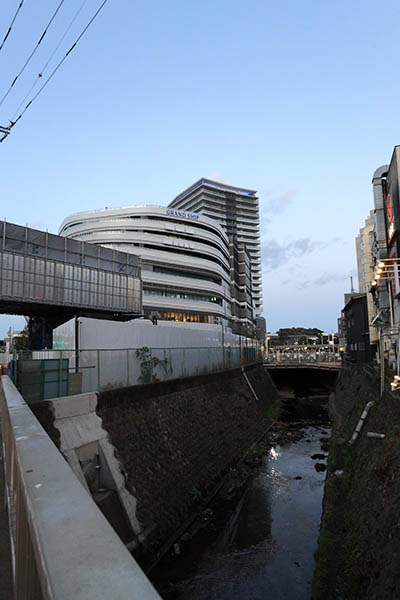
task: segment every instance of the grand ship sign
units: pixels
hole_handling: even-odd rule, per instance
[[[185,212],[186,211],[181,211],[170,209],[166,209],[166,214],[183,218],[185,218],[193,220],[197,220],[199,219],[199,215],[194,214]]]

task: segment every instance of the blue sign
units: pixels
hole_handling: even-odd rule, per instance
[[[171,209],[166,209],[166,214],[169,215],[195,220],[199,220],[199,215]]]

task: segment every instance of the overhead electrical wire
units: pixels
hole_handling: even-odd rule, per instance
[[[15,77],[8,89],[0,101],[0,107],[2,104],[9,94],[16,82],[19,77],[23,72],[36,52],[39,46],[46,34],[50,26],[54,20],[61,7],[65,0],[61,0],[57,8],[53,14],[50,20],[42,34],[33,50],[27,59],[25,63],[19,72]]]
[[[49,64],[64,40],[83,8],[88,0],[83,0],[83,1],[77,12],[75,14],[66,30],[47,61],[46,63],[38,74],[34,82],[19,105],[14,114],[11,120],[14,120],[27,99],[42,77]]]
[[[5,36],[0,46],[0,51],[1,51],[8,37],[11,32],[12,28],[20,10],[24,2],[24,0],[21,0],[14,16],[9,27]]]
[[[88,23],[81,32],[71,47],[66,53],[53,70],[47,79],[41,87],[28,103],[20,114],[15,121],[11,121],[10,129],[19,121],[27,110],[40,94],[47,85],[66,59],[76,46],[89,28],[100,12],[108,0],[103,0],[103,1]],[[0,143],[2,140],[0,138]]]

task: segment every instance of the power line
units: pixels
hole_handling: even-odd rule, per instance
[[[33,50],[27,59],[21,70],[19,72],[15,77],[7,91],[4,95],[0,101],[0,107],[4,101],[7,97],[19,77],[23,72],[36,52],[39,46],[46,34],[48,29],[49,28],[60,9],[65,0],[61,0],[56,10],[53,14],[50,20],[42,34]]]
[[[69,25],[55,48],[46,63],[38,74],[34,82],[26,94],[16,110],[12,118],[14,120],[23,105],[39,81],[43,76],[43,74],[47,68],[52,59],[61,45],[69,31],[79,15],[87,1],[88,0],[83,0],[83,1],[77,12],[75,14]]]
[[[103,0],[102,4],[101,4],[88,23],[79,35],[71,47],[64,56],[59,62],[53,70],[47,79],[38,91],[28,103],[23,110],[16,120],[11,122],[8,133],[2,138],[0,139],[0,143],[7,136],[11,129],[22,117],[27,110],[40,94],[47,85],[66,59],[76,46],[89,28],[100,12],[108,0]]]
[[[24,0],[21,0],[18,7],[16,12],[13,18],[5,36],[0,46],[0,51],[1,51],[8,37],[11,32],[12,28],[20,10],[24,2]]]

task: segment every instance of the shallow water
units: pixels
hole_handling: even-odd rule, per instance
[[[320,438],[326,436],[326,427],[304,427],[304,436],[300,441],[273,447],[264,458],[259,474],[253,478],[235,512],[219,536],[215,544],[203,553],[194,576],[189,579],[174,585],[174,598],[185,600],[307,600],[311,597],[311,583],[314,567],[314,553],[317,543],[321,513],[325,472],[316,472],[314,465],[317,461],[311,459],[311,455],[321,452]]]

